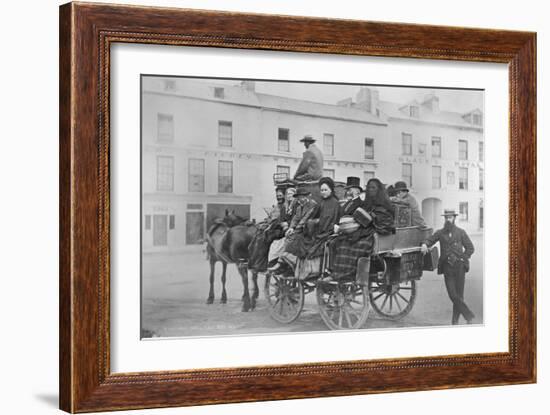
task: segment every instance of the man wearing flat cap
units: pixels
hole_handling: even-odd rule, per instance
[[[420,212],[419,206],[417,201],[410,193],[406,183],[403,181],[397,181],[393,187],[393,191],[395,194],[394,198],[391,200],[397,203],[409,207],[411,210],[411,226],[417,226],[426,227],[425,221]]]
[[[462,314],[467,323],[471,324],[475,316],[464,301],[465,274],[469,271],[469,260],[474,251],[474,247],[470,239],[465,231],[455,225],[456,215],[455,210],[445,209],[443,216],[444,218],[444,227],[436,232],[425,240],[421,246],[422,253],[426,253],[431,246],[438,242],[440,243],[441,254],[439,259],[437,273],[444,275],[445,284],[449,297],[453,304],[452,318],[451,323],[454,325],[458,324],[460,315]]]
[[[323,174],[323,156],[321,151],[315,144],[315,140],[311,135],[307,135],[299,141],[303,142],[306,149],[301,162],[296,171],[294,176],[294,180],[299,181],[312,181],[319,180]]]

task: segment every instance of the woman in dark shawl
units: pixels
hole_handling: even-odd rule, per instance
[[[352,278],[355,276],[358,258],[371,256],[374,246],[374,233],[387,234],[394,232],[394,209],[387,195],[383,184],[377,178],[372,178],[367,182],[365,200],[361,206],[371,217],[372,221],[366,226],[360,226],[358,230],[350,234],[340,236],[331,243],[331,251],[332,263],[330,268],[333,278],[337,279],[344,278]]]
[[[313,217],[315,225],[311,237],[305,242],[308,247],[307,258],[311,259],[322,256],[324,244],[328,236],[334,232],[334,227],[338,222],[340,218],[340,204],[334,192],[335,186],[334,181],[328,177],[322,177],[319,182],[321,200]]]

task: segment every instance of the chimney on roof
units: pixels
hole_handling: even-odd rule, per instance
[[[426,95],[423,102],[422,103],[423,106],[427,108],[434,113],[438,113],[439,111],[439,98],[433,93],[429,93],[431,94]]]
[[[357,94],[356,99],[356,106],[370,113],[375,114],[379,106],[379,91],[375,89],[366,87],[361,87]]]
[[[351,107],[353,106],[353,99],[351,98],[347,98],[339,101],[337,101],[337,104],[338,106]]]
[[[255,92],[255,81],[247,80],[245,80],[241,82],[241,87],[247,91],[251,92]]]

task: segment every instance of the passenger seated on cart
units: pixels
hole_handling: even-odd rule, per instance
[[[395,195],[391,200],[399,204],[406,206],[410,208],[411,220],[411,225],[414,226],[427,227],[426,223],[420,212],[418,203],[414,197],[410,194],[408,189],[406,183],[402,181],[397,181],[393,187]]]
[[[358,224],[357,229],[350,233],[340,235],[330,242],[329,247],[331,259],[328,271],[330,278],[338,280],[343,279],[354,278],[356,273],[358,258],[371,256],[374,246],[374,234],[389,234],[394,232],[394,209],[380,180],[373,178],[367,182],[365,201],[353,212],[353,216]]]
[[[273,267],[268,269],[272,272],[277,272],[286,264],[295,262],[295,250],[303,244],[305,230],[307,222],[315,212],[318,205],[310,196],[309,190],[303,185],[299,185],[295,194],[294,197],[296,201],[295,207],[295,211],[285,234],[285,248],[283,253],[279,258],[277,262]],[[291,247],[291,251],[289,251],[289,247]],[[286,257],[286,261],[282,259]]]
[[[279,219],[277,219],[283,231],[282,237],[274,240],[269,247],[268,258],[268,263],[270,267],[273,266],[284,251],[285,243],[286,240],[284,234],[287,230],[297,208],[297,200],[294,196],[296,192],[295,184],[285,183],[286,189],[284,193],[285,198],[284,205],[284,213],[281,209]],[[278,189],[282,187],[283,186],[279,186]]]
[[[343,205],[341,209],[341,216],[348,215],[352,215],[353,213],[363,202],[360,197],[362,190],[359,177],[349,176],[351,177],[347,177],[345,189],[350,194],[350,199],[346,201]]]

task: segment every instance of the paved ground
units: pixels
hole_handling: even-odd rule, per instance
[[[262,288],[265,277],[259,276],[260,296],[258,306],[253,312],[243,313],[241,309],[242,281],[234,265],[228,267],[226,290],[228,295],[228,304],[220,304],[221,282],[219,277],[221,273],[221,264],[218,264],[216,280],[216,298],[214,304],[207,306],[209,266],[204,252],[161,255],[157,254],[145,255],[143,259],[143,305],[142,325],[144,336],[162,336],[160,337],[227,335],[258,333],[297,332],[327,330],[318,312],[314,293],[308,294],[302,315],[293,323],[285,326],[272,320],[267,310]],[[385,320],[378,317],[372,310],[365,328],[416,327],[420,326],[449,325],[452,305],[446,294],[443,278],[434,272],[425,272],[417,286],[418,292],[415,306],[409,315],[397,322]],[[476,315],[475,323],[483,323],[483,270],[482,265],[483,249],[481,236],[472,237],[477,250],[472,259],[470,272],[467,276],[465,295],[465,300]]]

